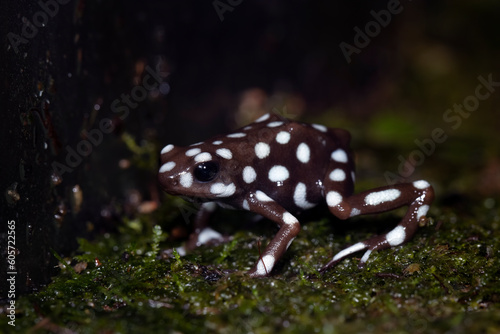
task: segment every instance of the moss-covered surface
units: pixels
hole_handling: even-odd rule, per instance
[[[163,255],[161,249],[172,247],[169,236],[151,222],[167,211],[174,222],[180,215],[177,199],[169,198],[164,206],[153,215],[146,215],[124,223],[119,234],[105,235],[93,242],[81,240],[79,253],[72,259],[61,259],[61,272],[50,285],[38,293],[19,299],[15,332],[61,332],[66,329],[85,333],[107,332],[254,333],[311,333],[315,332],[328,333],[440,333],[449,330],[455,333],[497,333],[500,329],[500,286],[498,279],[500,272],[500,203],[492,199],[468,202],[459,215],[439,204],[432,208],[428,224],[420,229],[412,241],[402,246],[374,253],[365,269],[358,269],[359,258],[349,258],[321,276],[317,271],[336,252],[345,246],[380,230],[372,227],[397,222],[396,215],[388,214],[368,219],[355,219],[347,229],[338,230],[339,222],[330,217],[305,223],[301,232],[269,278],[251,279],[244,273],[259,256],[259,251],[272,235],[274,229],[265,223],[236,232],[231,241],[224,244],[203,247],[185,257]],[[234,219],[235,213],[221,214],[220,220]],[[2,316],[2,328],[6,328],[6,318]]]

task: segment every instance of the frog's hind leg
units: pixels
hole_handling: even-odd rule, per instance
[[[366,250],[360,261],[361,268],[366,262],[373,250],[379,250],[399,245],[411,239],[419,225],[419,221],[424,218],[434,197],[434,192],[432,187],[427,181],[421,180],[413,182],[382,187],[367,191],[344,198],[340,193],[334,190],[327,192],[326,196],[326,200],[330,210],[334,215],[341,219],[346,219],[353,216],[364,214],[371,214],[383,212],[395,209],[404,206],[409,206],[407,213],[399,224],[394,229],[383,235],[378,235],[364,241],[355,244],[337,253],[320,271],[324,271],[344,258],[354,253],[362,250]]]

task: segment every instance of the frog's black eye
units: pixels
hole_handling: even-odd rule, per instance
[[[208,182],[214,179],[217,175],[219,171],[219,164],[213,161],[207,161],[199,164],[195,167],[194,171],[194,175],[197,180],[203,182]]]

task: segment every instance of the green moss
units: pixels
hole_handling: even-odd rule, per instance
[[[499,277],[500,226],[498,206],[486,208],[480,203],[472,207],[470,214],[459,217],[433,208],[434,222],[420,229],[412,241],[402,246],[374,253],[364,270],[357,269],[359,258],[348,258],[322,276],[316,271],[345,245],[367,237],[375,231],[369,226],[359,226],[354,230],[337,233],[334,225],[342,222],[326,219],[305,223],[301,232],[285,256],[277,265],[270,278],[252,279],[243,274],[259,256],[259,241],[261,250],[272,236],[272,228],[259,237],[260,231],[251,229],[237,232],[227,244],[202,247],[187,256],[162,256],[161,249],[172,247],[160,226],[150,226],[149,218],[126,222],[118,235],[106,235],[93,242],[81,240],[78,254],[71,261],[61,258],[61,271],[51,284],[36,294],[22,297],[18,302],[17,326],[14,331],[53,332],[66,328],[85,333],[92,333],[110,330],[114,332],[152,332],[241,333],[312,332],[339,333],[369,330],[376,333],[389,332],[438,332],[449,330],[456,332],[493,332],[498,329],[500,292]]]

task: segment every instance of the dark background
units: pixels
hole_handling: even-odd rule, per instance
[[[387,9],[388,1],[324,2],[284,1],[235,1],[220,17],[212,1],[62,1],[54,15],[31,37],[14,48],[9,33],[22,36],[24,24],[42,10],[36,1],[8,1],[0,4],[3,60],[1,64],[1,160],[0,241],[5,244],[7,220],[16,220],[18,288],[21,292],[31,291],[48,282],[57,264],[53,254],[69,255],[76,246],[76,238],[115,231],[123,216],[131,217],[141,209],[143,203],[159,203],[161,196],[154,178],[159,150],[167,143],[190,144],[249,122],[262,112],[274,110],[286,115],[334,126],[347,126],[354,136],[354,145],[360,152],[360,175],[382,186],[384,168],[397,172],[399,154],[406,156],[415,149],[414,138],[427,138],[434,128],[446,126],[442,118],[446,110],[473,93],[480,75],[500,81],[499,61],[500,39],[498,24],[499,3],[494,1],[401,1],[402,10],[348,63],[339,46],[342,41],[354,45],[355,29],[375,20],[370,12]],[[498,151],[498,93],[494,93],[456,130],[445,129],[450,139],[418,169],[415,175],[429,173],[438,190],[446,194],[478,193],[484,196],[497,196],[500,190]],[[160,69],[169,91],[153,92],[123,119],[111,109],[112,103],[141,83],[146,66]],[[64,163],[69,149],[75,148],[102,119],[112,119],[114,129],[76,166],[59,177],[54,173],[53,162]],[[134,153],[124,134],[132,137],[141,153]],[[364,149],[380,149],[380,155],[364,153]],[[1,251],[3,262],[7,253],[4,246]]]

